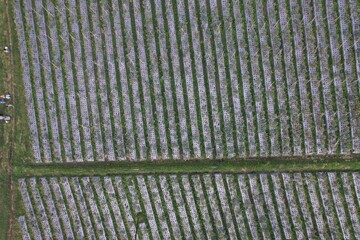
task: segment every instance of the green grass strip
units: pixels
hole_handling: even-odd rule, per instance
[[[343,157],[335,156],[331,158],[322,157],[292,158],[263,158],[225,160],[209,160],[171,161],[167,160],[150,162],[137,162],[123,161],[119,162],[69,163],[49,163],[21,165],[16,164],[13,168],[15,177],[38,176],[87,176],[98,175],[102,176],[106,175],[125,174],[123,175],[140,174],[169,173],[175,174],[186,173],[244,173],[267,172],[291,172],[295,171],[299,172],[334,171],[360,171],[360,155],[354,155],[351,157]]]

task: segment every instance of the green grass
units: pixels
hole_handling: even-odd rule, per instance
[[[20,56],[17,50],[18,43],[16,38],[15,25],[13,21],[12,1],[9,1],[9,9],[10,23],[12,31],[11,39],[12,41],[12,54],[14,63],[13,76],[15,93],[14,94],[14,113],[15,117],[12,119],[15,121],[14,148],[12,162],[17,164],[21,164],[29,159],[29,149],[31,149],[30,133],[29,131],[26,104],[24,96],[25,96],[25,90],[22,81],[22,70],[20,66]],[[9,164],[9,142],[11,138],[11,124],[4,125],[4,123],[0,123],[0,195],[0,239],[7,239],[7,230],[9,226],[10,208],[11,202],[9,176],[7,171]],[[11,92],[10,84],[6,80],[10,73],[11,75],[10,60],[10,56],[1,52],[0,63],[0,79],[4,80],[0,86],[0,92]],[[8,31],[7,33],[6,4],[5,0],[1,0],[0,3],[4,6],[0,10],[0,26],[2,30],[0,34],[0,46],[8,46],[10,41]],[[21,239],[20,230],[15,220],[14,232],[13,239]],[[15,191],[15,206],[21,206],[20,201],[19,194]],[[1,113],[10,114],[10,111],[2,107],[0,109]],[[20,212],[24,210],[20,207],[16,209]]]
[[[356,171],[360,170],[360,159],[358,155],[347,159],[333,157],[329,160],[324,157],[279,159],[275,158],[239,160],[240,159],[226,160],[218,160],[182,161],[176,162],[169,160],[150,162],[138,162],[124,161],[120,162],[74,163],[68,163],[34,164],[16,165],[13,167],[15,177],[37,176],[94,176],[92,175],[102,176],[120,174],[126,175],[137,174],[171,173],[172,174],[197,173],[214,173],[218,172],[227,173],[245,173],[268,172],[294,172],[333,171]]]

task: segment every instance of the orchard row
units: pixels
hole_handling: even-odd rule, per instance
[[[197,1],[181,0],[100,0],[14,0],[15,20],[19,43],[35,162],[183,159],[283,156],[322,154],[346,154],[360,152],[360,70],[359,41],[360,37],[358,4],[356,0],[318,1],[296,0],[243,0],[201,0]]]

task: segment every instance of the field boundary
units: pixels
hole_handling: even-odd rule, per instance
[[[237,159],[225,160],[221,159],[215,160],[205,160],[175,161],[171,160],[148,162],[150,161],[139,162],[121,161],[123,162],[63,163],[36,164],[18,165],[13,166],[13,173],[15,178],[38,176],[96,176],[142,174],[170,174],[193,173],[231,173],[294,172],[333,171],[360,171],[360,155],[346,155],[348,156],[300,157],[277,158]]]
[[[7,235],[8,233],[8,239],[13,239],[14,231],[14,226],[15,204],[15,200],[13,170],[12,166],[13,164],[14,140],[15,123],[14,116],[14,108],[11,108],[11,115],[13,120],[11,122],[11,130],[9,136],[9,143],[10,145],[8,151],[8,173],[10,189],[10,208],[9,225]],[[13,97],[14,95],[14,67],[13,56],[10,52],[10,58],[9,69],[7,72],[7,81],[10,86],[10,92]],[[13,46],[12,39],[11,24],[11,20],[9,14],[9,2],[10,1],[6,0],[6,12],[7,28],[9,43],[8,43],[11,49]],[[13,100],[13,104],[15,104],[15,100]]]

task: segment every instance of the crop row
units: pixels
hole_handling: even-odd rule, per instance
[[[15,20],[19,41],[30,125],[36,162],[63,161],[97,161],[161,159],[222,158],[253,156],[286,156],[291,155],[348,153],[360,151],[360,117],[356,103],[360,101],[358,43],[356,39],[359,17],[356,1],[275,1],[203,0],[196,2],[185,0],[162,1],[158,0],[114,1],[38,0],[15,0]]]
[[[24,239],[48,239],[52,238],[63,239],[75,238],[82,239],[133,239],[137,233],[140,239],[195,239],[237,239],[242,238],[263,239],[318,238],[324,239],[335,238],[356,239],[360,237],[359,212],[359,200],[360,176],[358,172],[351,173],[320,172],[316,173],[237,174],[170,175],[144,175],[105,177],[57,177],[19,179],[18,183],[26,214],[17,218]]]

